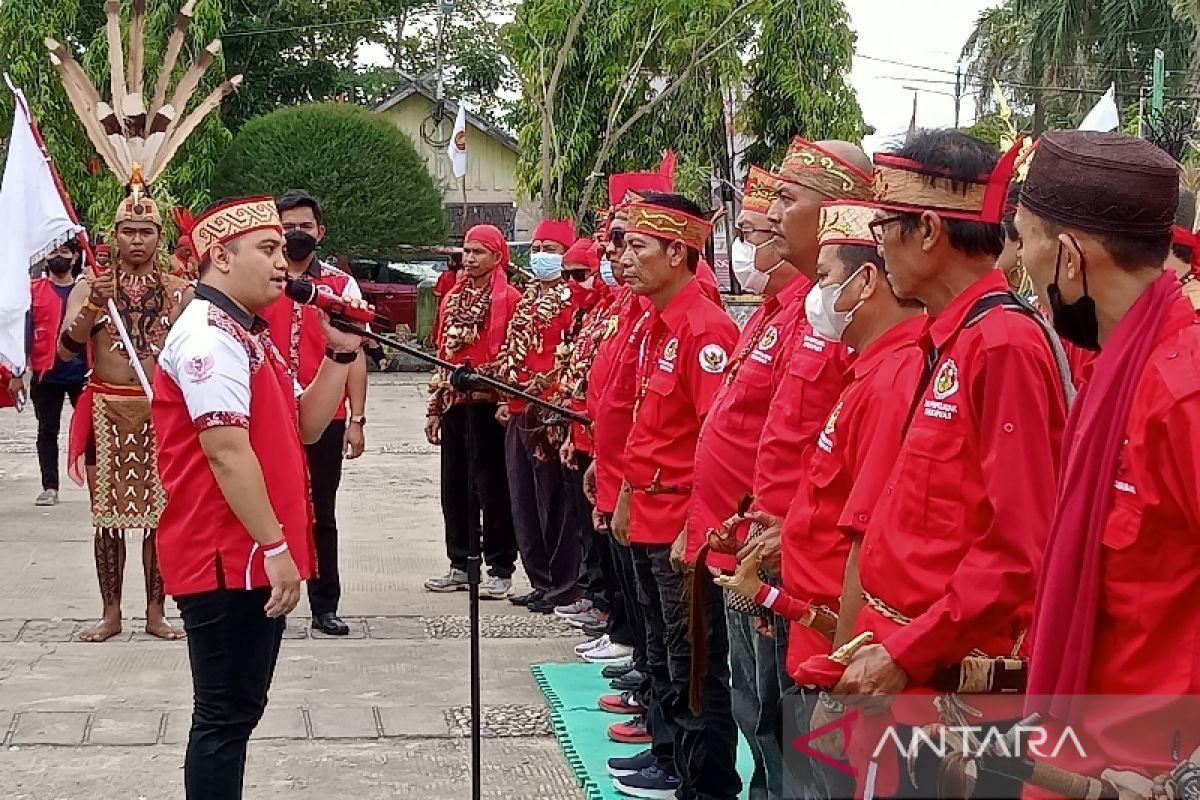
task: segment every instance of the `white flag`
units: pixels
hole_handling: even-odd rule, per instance
[[[45,257],[54,248],[74,236],[81,229],[72,222],[56,186],[47,160],[34,137],[23,94],[9,82],[16,96],[14,119],[0,194],[0,219],[4,219],[4,235],[0,237],[0,360],[18,368],[25,367],[25,318],[30,306],[30,266]]]
[[[1109,132],[1119,127],[1120,123],[1119,110],[1115,100],[1115,84],[1111,84],[1109,89],[1101,99],[1089,112],[1079,127],[1079,130],[1103,132]]]
[[[466,174],[467,168],[466,121],[465,107],[460,101],[452,136],[447,148],[447,154],[451,162],[454,176],[460,178]]]

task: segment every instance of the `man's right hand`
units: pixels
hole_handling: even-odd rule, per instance
[[[432,445],[436,446],[441,444],[441,422],[440,417],[431,415],[427,417],[425,429],[425,434],[428,442]]]
[[[585,497],[591,505],[595,506],[597,497],[597,488],[596,463],[594,460],[589,466],[585,472],[583,482],[583,490]]]
[[[498,407],[495,417],[500,424],[506,426],[509,422],[511,418],[511,412],[509,406],[502,402]]]
[[[629,545],[628,531],[629,527],[631,492],[626,488],[620,494],[612,519],[611,528],[613,536],[621,545]]]
[[[8,390],[11,395],[16,396],[24,391],[24,383],[22,377],[12,377],[8,384]]]
[[[117,281],[115,268],[109,267],[98,275],[92,275],[86,278],[89,288],[89,300],[93,305],[104,306],[110,298],[115,297]]]
[[[762,545],[761,556],[763,568],[770,574],[777,576],[781,574],[782,543],[781,538],[782,520],[774,516],[761,511],[750,511],[745,518],[761,526],[764,530],[752,543],[744,545],[738,555],[739,561],[748,557],[755,546]]]
[[[274,556],[266,557],[264,561],[265,569],[271,585],[271,596],[265,607],[266,617],[273,618],[284,616],[294,610],[300,598],[301,578],[290,552],[286,551]]]

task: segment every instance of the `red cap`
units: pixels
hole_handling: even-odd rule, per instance
[[[625,202],[628,193],[632,192],[636,194],[649,191],[664,192],[671,192],[673,188],[672,175],[662,172],[628,172],[610,175],[608,184],[610,205],[617,206]]]
[[[570,248],[576,238],[575,227],[571,219],[565,218],[560,220],[544,219],[537,224],[532,236],[533,241],[552,241],[560,243],[565,248]]]
[[[568,265],[582,265],[587,267],[590,272],[597,272],[599,268],[599,246],[590,238],[580,238],[569,248],[563,258],[564,269],[569,269]]]
[[[94,251],[96,255],[111,255],[111,249],[108,244],[99,244],[95,246]]]

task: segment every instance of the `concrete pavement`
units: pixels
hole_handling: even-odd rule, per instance
[[[367,453],[346,466],[339,502],[343,615],[353,628],[349,640],[309,634],[306,603],[293,615],[276,673],[270,706],[252,744],[247,776],[247,798],[329,797],[352,794],[357,798],[466,797],[469,791],[467,607],[466,594],[436,595],[423,591],[423,580],[446,569],[438,495],[438,453],[424,441],[424,376],[373,374],[368,406]],[[0,714],[0,798],[71,800],[78,798],[181,798],[182,755],[191,708],[186,645],[149,639],[141,630],[145,604],[139,548],[130,547],[125,586],[125,631],[104,644],[81,643],[75,635],[99,610],[85,491],[65,482],[60,506],[43,510],[32,505],[39,488],[32,410],[20,415],[0,410]],[[572,659],[577,636],[558,620],[528,614],[503,601],[483,604],[484,796],[499,798],[580,798],[580,793],[550,733],[546,709],[527,667],[539,661]]]

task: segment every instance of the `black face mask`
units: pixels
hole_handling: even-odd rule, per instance
[[[55,256],[47,259],[47,267],[49,271],[59,276],[64,275],[70,272],[75,264],[73,258],[62,256]]]
[[[293,262],[304,262],[312,255],[316,248],[317,244],[316,238],[304,231],[297,229],[286,231],[284,248],[286,257]]]
[[[1061,260],[1064,246],[1060,240],[1056,259],[1055,280],[1048,286],[1047,293],[1055,329],[1063,339],[1085,349],[1092,351],[1100,351],[1100,345],[1098,339],[1098,320],[1095,303],[1088,293],[1086,268],[1081,256],[1081,268],[1084,295],[1074,303],[1068,303],[1063,299],[1058,283]]]

